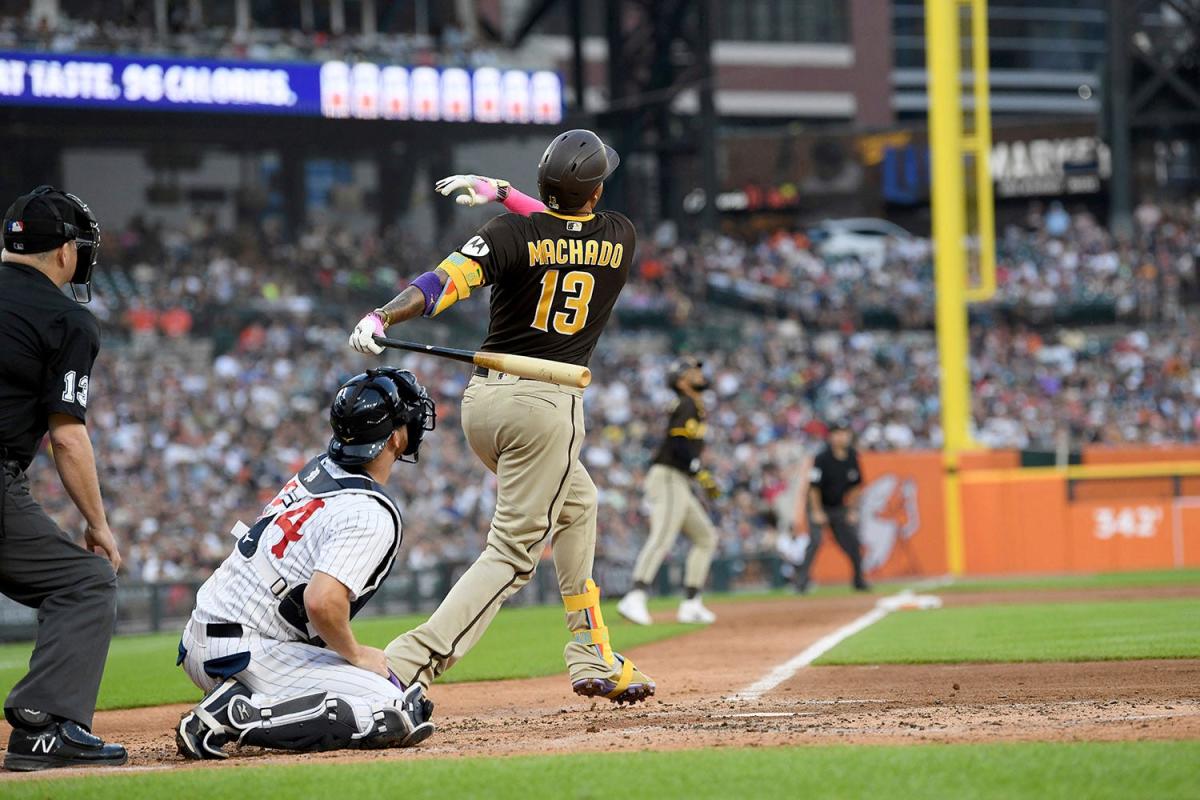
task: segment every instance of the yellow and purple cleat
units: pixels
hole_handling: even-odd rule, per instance
[[[614,652],[615,659],[620,665],[620,674],[602,677],[583,677],[573,681],[573,689],[576,694],[586,697],[604,697],[619,705],[628,703],[633,704],[647,699],[654,695],[656,686],[654,681],[635,667],[633,662]]]

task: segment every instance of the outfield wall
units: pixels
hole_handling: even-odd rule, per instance
[[[1080,466],[1068,468],[1021,468],[1019,454],[1013,450],[966,454],[959,473],[963,515],[965,572],[974,575],[1089,572],[1200,566],[1200,464],[1200,447],[1148,448],[1094,448],[1084,449]],[[947,549],[941,456],[940,452],[861,453],[866,486],[861,503],[861,535],[868,572],[875,578],[944,574],[947,570]],[[813,572],[817,581],[844,581],[850,574],[846,558],[830,543],[819,552]]]

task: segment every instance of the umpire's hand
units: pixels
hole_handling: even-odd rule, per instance
[[[119,570],[122,560],[115,538],[106,523],[100,526],[88,526],[85,532],[85,541],[87,548],[93,552],[106,556],[112,564],[115,573]]]

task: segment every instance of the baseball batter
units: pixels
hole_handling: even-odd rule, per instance
[[[652,622],[646,602],[651,585],[681,531],[692,543],[685,563],[684,582],[685,598],[679,607],[677,618],[682,623],[713,623],[717,617],[703,604],[700,596],[716,550],[717,536],[708,514],[692,489],[691,482],[694,478],[712,499],[718,496],[719,490],[711,474],[700,466],[707,426],[705,406],[701,394],[708,386],[702,362],[695,358],[685,357],[676,361],[668,372],[668,381],[678,397],[668,419],[667,433],[646,476],[646,496],[651,508],[649,536],[636,561],[633,575],[635,587],[618,603],[618,613],[636,624],[648,626]]]
[[[326,453],[311,459],[275,496],[252,527],[236,526],[238,541],[232,553],[198,591],[196,606],[181,638],[178,661],[193,682],[209,694],[180,720],[176,733],[179,752],[188,759],[226,759],[222,746],[228,742],[297,751],[416,745],[432,734],[432,703],[423,697],[420,685],[402,689],[388,671],[384,651],[358,643],[349,620],[367,603],[393,567],[402,537],[400,510],[384,487],[396,460],[416,460],[423,433],[434,428],[435,406],[411,372],[385,367],[359,375],[340,387],[330,410],[334,435]]]
[[[584,433],[582,391],[477,368],[462,398],[462,426],[471,448],[498,480],[496,507],[483,553],[463,575],[428,621],[387,646],[388,664],[404,685],[426,686],[456,663],[478,641],[505,600],[530,581],[546,543],[553,541],[553,558],[572,636],[564,653],[574,691],[582,696],[603,696],[617,703],[636,702],[652,695],[656,684],[612,648],[600,608],[600,592],[591,578],[596,535],[597,489],[579,459]],[[618,164],[617,154],[589,130],[572,130],[557,137],[546,150],[537,168],[541,204],[498,180],[457,175],[438,184],[442,194],[465,190],[459,201],[471,205],[497,199],[516,212],[495,217],[433,271],[424,273],[388,304],[362,318],[349,343],[359,352],[382,352],[374,338],[390,326],[422,315],[431,317],[485,285],[491,287],[489,331],[481,350],[546,358],[586,366],[625,283],[637,244],[633,226],[623,214],[595,210],[605,181]]]

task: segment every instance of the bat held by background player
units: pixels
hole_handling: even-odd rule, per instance
[[[510,354],[465,350],[375,336],[374,341],[380,346],[433,355],[530,379],[578,388],[585,388],[591,383],[591,373],[587,367],[534,357]]]

